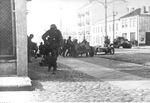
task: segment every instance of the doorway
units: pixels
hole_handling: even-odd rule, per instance
[[[146,45],[150,45],[150,32],[146,32]]]

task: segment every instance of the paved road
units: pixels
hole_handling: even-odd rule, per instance
[[[117,50],[115,55],[97,55],[94,57],[93,58],[89,57],[71,58],[59,58],[60,61],[59,62],[63,63],[71,67],[76,70],[78,70],[93,76],[105,81],[109,81],[109,82],[120,86],[124,88],[126,88],[126,85],[124,84],[128,84],[128,88],[130,89],[137,88],[145,88],[145,87],[149,89],[150,83],[150,67],[143,64],[142,63],[145,63],[149,62],[149,60],[148,56],[142,56],[150,53],[150,51],[149,49],[145,49],[145,51],[142,49],[138,49],[134,48],[136,49],[119,49]],[[135,57],[135,50],[137,54]],[[142,62],[141,64],[140,62],[139,64],[139,60]],[[141,86],[145,84],[147,85],[143,86]],[[118,57],[120,58],[117,58]]]

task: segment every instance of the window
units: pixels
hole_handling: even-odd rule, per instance
[[[111,31],[111,25],[109,25],[109,31]]]
[[[103,27],[101,27],[101,33],[103,33]]]
[[[130,27],[132,27],[132,21],[133,21],[131,17],[130,19]]]
[[[97,27],[98,29],[98,34],[100,30],[99,31],[99,27]]]
[[[127,38],[127,33],[122,33],[122,38],[123,36],[126,40]]]
[[[130,27],[135,27],[136,25],[136,18],[131,18],[130,21]]]
[[[135,39],[135,32],[131,32],[130,35],[130,41],[134,41]]]
[[[123,23],[126,21],[122,20],[122,27],[123,29],[125,24]]]
[[[126,19],[125,21],[125,27],[129,26],[128,25],[128,23]]]
[[[136,25],[136,20],[137,19],[133,18],[133,27],[137,26]]]
[[[118,23],[116,23],[116,30],[118,30]]]

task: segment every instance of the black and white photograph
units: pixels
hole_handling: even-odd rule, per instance
[[[150,0],[0,0],[0,103],[57,103],[61,102],[76,103],[83,103],[87,102],[92,103],[150,103]]]

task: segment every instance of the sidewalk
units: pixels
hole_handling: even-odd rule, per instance
[[[13,76],[9,77],[0,77],[0,91],[17,91],[15,90],[19,91],[21,90],[30,91],[31,89],[31,85],[32,87],[31,81],[29,77],[22,77]]]
[[[150,46],[135,46],[131,48],[142,49],[150,49]]]
[[[127,73],[122,72],[109,68],[108,68],[101,66],[90,63],[85,62],[72,58],[64,58],[60,57],[58,60],[58,62],[59,62],[72,68],[72,69],[80,71],[97,78],[104,81],[108,82],[113,85],[115,85],[123,89],[150,89],[150,80],[148,80],[145,78],[137,76]],[[136,65],[135,63],[134,65]]]

